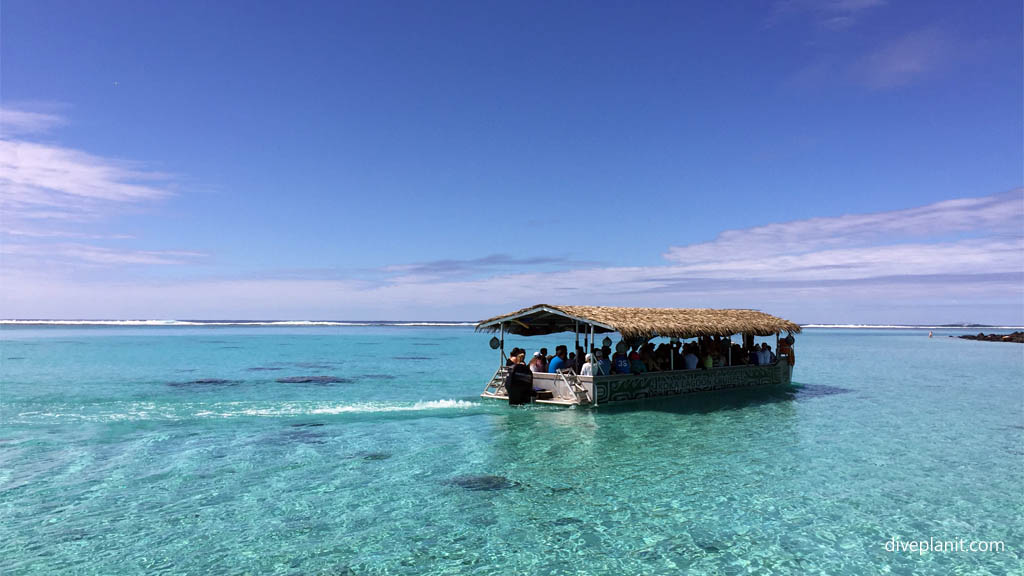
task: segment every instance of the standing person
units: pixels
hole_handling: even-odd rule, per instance
[[[516,356],[509,357],[512,363],[505,380],[505,387],[508,399],[510,405],[520,405],[530,403],[534,395],[533,386],[533,374],[524,362],[525,360],[525,350],[515,349]]]
[[[595,375],[611,375],[611,362],[608,357],[604,353],[604,348],[598,350],[596,350],[595,355],[600,369],[600,373],[595,373]]]
[[[563,345],[556,346],[556,354],[552,359],[548,367],[548,373],[555,373],[560,369],[570,368],[567,357],[567,346]]]
[[[682,358],[685,371],[686,370],[693,370],[697,368],[698,358],[694,351],[695,345],[687,344],[684,348],[684,354]]]
[[[579,373],[582,376],[594,376],[594,367],[595,363],[593,354],[589,353],[585,355],[585,361],[580,368]]]
[[[631,367],[628,356],[625,351],[625,347],[623,346],[621,351],[619,351],[613,356],[612,365],[613,371],[618,374],[630,374],[631,370],[630,369]]]
[[[590,361],[585,358],[586,355],[583,347],[578,345],[576,347],[574,368],[577,374],[582,374],[582,368],[585,363]]]
[[[548,372],[548,366],[550,359],[548,355],[548,348],[542,347],[539,351],[541,359],[543,362],[543,368],[540,372]]]
[[[514,347],[509,354],[508,358],[506,362],[506,367],[510,367],[514,366],[515,362],[515,358],[523,351],[518,347]]]

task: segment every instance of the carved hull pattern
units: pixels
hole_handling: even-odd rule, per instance
[[[772,366],[742,366],[704,370],[678,371],[604,377],[594,378],[595,395],[597,404],[685,394],[699,392],[790,384],[792,368],[784,360]]]

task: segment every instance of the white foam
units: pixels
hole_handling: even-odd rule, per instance
[[[27,320],[8,319],[0,321],[0,325],[106,326],[142,327],[149,326],[285,326],[301,327],[324,326],[352,326],[359,327],[382,326],[411,327],[453,327],[476,326],[471,322],[365,322],[331,321],[294,320],[280,321],[193,321],[171,320]]]
[[[310,415],[329,415],[355,413],[372,413],[411,412],[450,409],[465,409],[481,406],[477,402],[449,399],[442,400],[423,401],[412,404],[364,403],[324,405],[292,404],[284,404],[279,406],[266,408],[245,408],[237,410],[218,411],[214,410],[205,410],[194,413],[196,417],[220,417],[225,418],[245,416],[270,417],[276,417]]]
[[[940,326],[918,325],[881,325],[859,324],[803,324],[801,328],[831,328],[854,329],[919,329],[942,330],[955,330],[960,331],[964,330],[983,329],[1020,330],[1024,328],[1019,326]]]

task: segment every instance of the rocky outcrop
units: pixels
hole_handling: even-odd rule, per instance
[[[1020,331],[1016,331],[1011,334],[991,334],[987,335],[983,333],[979,333],[976,335],[964,335],[958,337],[962,339],[997,342],[1005,342],[1024,343],[1024,332]]]

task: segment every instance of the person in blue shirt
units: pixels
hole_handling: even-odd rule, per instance
[[[616,353],[613,357],[612,366],[614,373],[621,374],[630,374],[631,365],[628,356],[624,351]]]
[[[572,366],[568,363],[567,356],[567,347],[564,345],[560,345],[556,347],[556,353],[549,364],[548,369],[548,373],[555,373],[560,369],[570,368]]]

